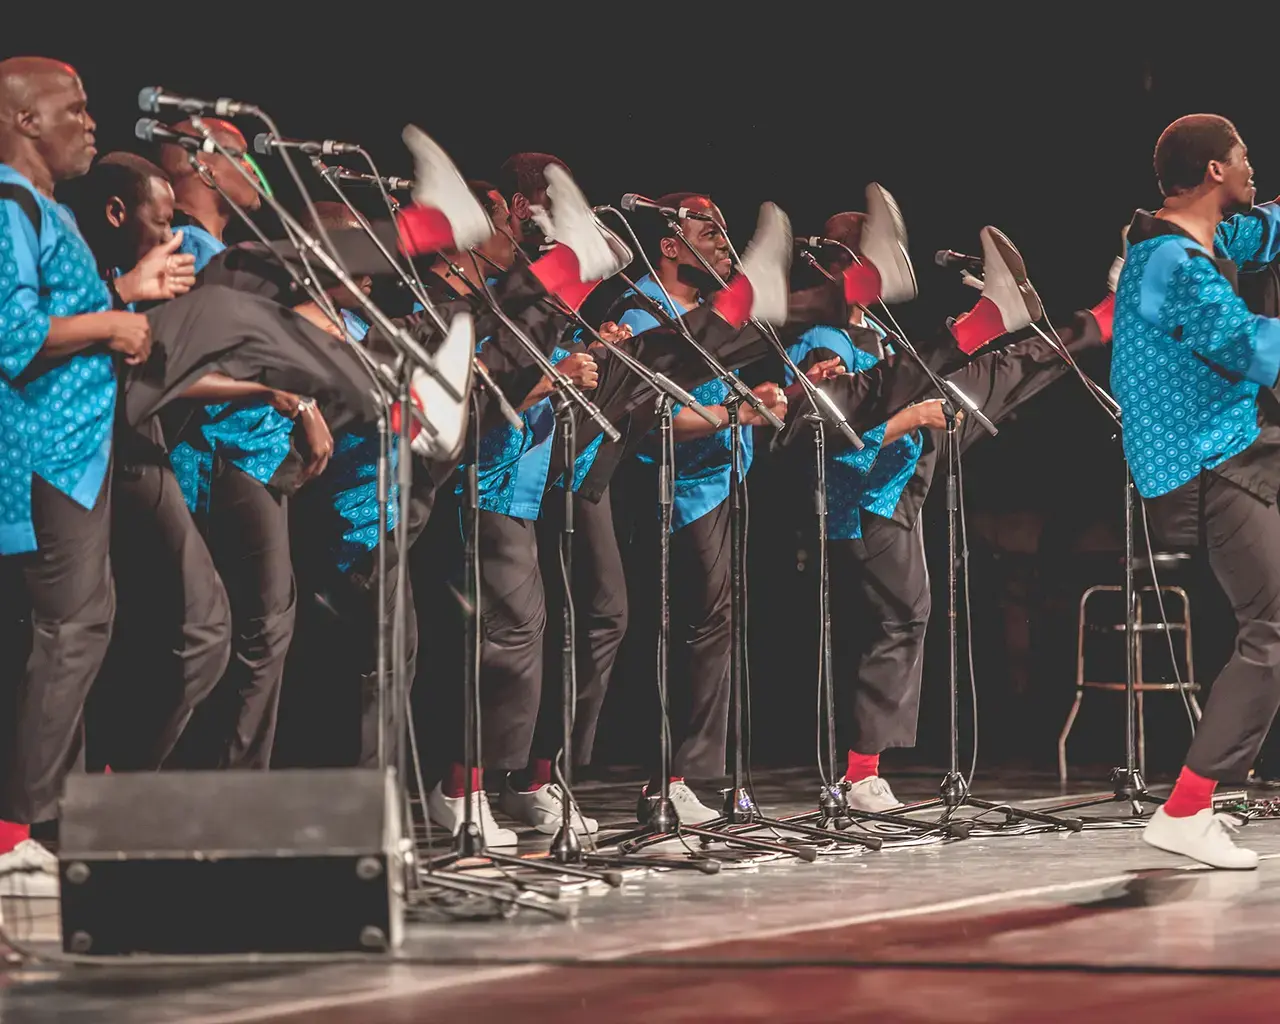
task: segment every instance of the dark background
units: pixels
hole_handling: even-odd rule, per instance
[[[921,5],[894,17],[869,16],[866,4],[843,5],[839,13],[785,5],[748,20],[737,5],[664,9],[589,7],[570,12],[527,5],[433,5],[432,15],[406,16],[345,6],[314,18],[292,5],[202,7],[199,16],[140,5],[89,18],[67,10],[7,15],[0,56],[30,51],[67,60],[80,69],[99,128],[99,149],[131,148],[137,91],[144,86],[253,101],[274,115],[287,135],[360,141],[371,149],[386,174],[413,174],[398,133],[406,121],[421,125],[445,147],[468,176],[491,177],[504,157],[518,150],[544,150],[564,158],[593,202],[616,201],[623,191],[701,190],[717,199],[740,246],[748,239],[759,202],[773,199],[788,212],[798,233],[815,233],[830,212],[860,207],[865,183],[878,180],[896,196],[907,223],[922,296],[898,313],[907,330],[924,335],[972,303],[973,293],[931,262],[937,248],[977,251],[979,228],[994,223],[1017,243],[1051,317],[1058,322],[1101,299],[1121,228],[1136,207],[1158,204],[1150,157],[1158,132],[1177,115],[1207,109],[1233,118],[1250,146],[1261,197],[1275,194],[1279,156],[1273,129],[1268,32],[1239,24],[1125,25],[1110,7],[1071,6],[1070,17],[1048,17],[1032,5],[986,8],[980,19]],[[1076,606],[1085,585],[1117,581],[1122,467],[1107,424],[1073,381],[1065,379],[966,459],[975,662],[982,710],[982,762],[1048,764],[1071,694]],[[812,750],[815,599],[807,496],[791,487],[778,461],[761,456],[751,478],[751,646],[757,760],[802,763]],[[647,700],[652,656],[640,607],[601,739],[606,760],[635,760],[644,741],[630,712]],[[938,764],[945,758],[945,593],[936,589],[920,747],[910,760]],[[1079,759],[1110,763],[1120,758],[1119,701],[1094,694],[1079,723]],[[1232,637],[1211,584],[1194,580],[1201,671],[1210,674]],[[1181,706],[1171,697],[1149,701],[1156,752],[1174,765],[1186,741]],[[929,544],[935,581],[943,577],[937,501],[929,501]],[[285,182],[279,163],[264,157],[263,168],[277,189]],[[1104,652],[1093,675],[1121,669]],[[1105,383],[1105,355],[1087,368]]]

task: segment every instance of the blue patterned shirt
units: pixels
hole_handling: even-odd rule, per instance
[[[1213,260],[1218,256],[1249,270],[1280,257],[1280,211],[1275,204],[1265,204],[1220,224],[1212,253],[1167,222],[1153,221],[1154,236],[1131,243],[1117,291],[1111,377],[1112,389],[1124,412],[1124,449],[1138,490],[1145,498],[1166,494],[1247,449],[1258,437],[1256,398],[1259,385],[1273,386],[1280,371],[1280,321],[1252,314]]]
[[[858,451],[850,447],[827,451],[826,468],[828,499],[828,535],[833,539],[849,539],[862,537],[861,511],[891,518],[919,460],[923,439],[919,431],[906,434],[886,446],[882,444],[887,424],[881,424],[861,435],[865,446]],[[825,349],[841,357],[850,372],[865,372],[880,362],[877,357],[855,346],[845,330],[827,326],[816,326],[805,332],[788,350],[791,357],[799,366],[813,350]],[[792,383],[793,375],[787,370],[787,384]]]
[[[329,538],[327,547],[338,569],[345,573],[366,553],[376,548],[379,534],[378,525],[377,472],[380,443],[377,423],[362,425],[336,435],[332,455],[324,473],[307,485],[310,490],[320,492],[345,522],[341,535]],[[388,533],[394,530],[398,521],[398,449],[395,438],[390,438],[389,467],[390,481],[387,511]],[[364,338],[369,329],[365,321],[343,309],[342,314],[351,338],[357,342]]]
[[[171,461],[185,500],[193,512],[207,509],[209,487],[215,455],[261,483],[269,482],[289,453],[294,422],[268,404],[235,402],[207,404],[198,413],[183,440],[172,448]],[[197,274],[226,246],[199,225],[189,222],[176,227],[184,233],[178,252],[195,256]]]
[[[675,475],[672,532],[686,526],[712,511],[727,499],[730,493],[732,436],[729,428],[707,436],[675,444]],[[729,387],[718,378],[700,385],[691,392],[694,399],[703,406],[720,405],[729,397]],[[631,327],[634,337],[658,325],[658,320],[645,309],[631,308],[618,318],[618,325]],[[682,315],[671,306],[659,284],[647,274],[636,281],[637,288],[659,304],[672,316]],[[753,435],[750,429],[741,429],[741,472],[744,477],[751,465],[753,454]],[[641,455],[649,462],[652,457]]]
[[[515,518],[538,519],[547,485],[556,420],[551,398],[540,401],[520,414],[524,426],[518,430],[506,422],[494,428],[481,439],[477,459],[480,508]],[[557,347],[549,359],[555,365],[570,354],[567,350]],[[483,350],[483,340],[477,350]]]
[[[94,507],[109,465],[117,385],[113,357],[97,346],[43,368],[33,365],[49,334],[51,317],[68,317],[111,309],[112,299],[70,210],[45,196],[13,168],[0,163],[0,181],[30,191],[40,212],[39,230],[16,200],[0,200],[0,556],[38,550],[32,517],[31,486],[36,474],[86,509]]]

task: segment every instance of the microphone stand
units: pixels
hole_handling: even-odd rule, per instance
[[[1134,577],[1134,534],[1135,484],[1126,459],[1123,503],[1124,529],[1124,575],[1126,652],[1125,667],[1126,714],[1125,719],[1125,765],[1111,769],[1110,777],[1114,791],[1107,797],[1071,801],[1049,809],[1055,812],[1070,811],[1113,803],[1128,803],[1133,817],[1143,817],[1145,804],[1161,804],[1165,799],[1149,792],[1137,758],[1137,696],[1138,656],[1141,639],[1137,623],[1137,594]],[[1031,326],[1075,371],[1091,395],[1118,427],[1114,440],[1123,441],[1122,409],[1112,396],[1082,371],[1045,315],[1043,322],[1048,329],[1048,335],[1037,323]],[[1158,585],[1155,567],[1153,563],[1150,568],[1154,584]]]
[[[658,649],[658,676],[660,707],[660,795],[647,823],[634,830],[609,839],[627,853],[687,833],[709,841],[733,843],[755,850],[784,853],[812,863],[818,855],[815,847],[763,840],[742,833],[764,828],[788,831],[801,836],[862,845],[878,850],[882,842],[877,837],[839,834],[805,825],[792,826],[785,822],[760,815],[744,784],[742,692],[743,648],[743,615],[742,540],[739,480],[742,464],[739,406],[743,391],[767,412],[771,422],[781,423],[735,375],[729,372],[695,340],[682,320],[651,300],[643,304],[688,340],[730,390],[724,401],[731,433],[730,502],[731,586],[731,644],[730,687],[735,741],[732,784],[726,795],[721,816],[695,827],[681,823],[669,797],[670,758],[668,714],[668,674],[670,639],[669,598],[670,537],[674,499],[674,442],[672,438],[672,405],[664,393],[659,404],[660,451],[659,482],[660,531],[660,610]],[[652,279],[659,285],[672,310],[677,309],[626,219],[616,209],[608,208],[625,226]],[[636,295],[647,298],[629,278],[620,275]],[[716,278],[713,269],[703,261],[707,270]]]
[[[345,325],[324,290],[320,289],[305,255],[309,250],[348,289],[401,352],[407,382],[409,365],[416,363],[425,367],[449,394],[457,396],[457,391],[437,370],[416,341],[398,327],[357,287],[340,265],[217,140],[197,116],[191,122],[215,150],[221,153],[252,186],[280,219],[310,277],[305,279],[279,254],[249,216],[219,188],[221,195],[264,243],[289,275],[346,334]],[[379,655],[379,768],[385,772],[391,761],[385,738],[386,655],[385,650],[387,512],[386,419],[389,415],[381,375],[358,344],[352,346],[378,386],[384,417],[380,427],[379,506],[379,612],[378,633]],[[530,900],[509,884],[488,879],[446,878],[426,870],[427,879],[416,868],[420,859],[412,848],[412,834],[401,841],[410,845],[405,858],[409,891],[408,902],[426,898],[424,886],[491,899],[500,903],[539,910],[563,920],[570,916],[566,911],[538,900]],[[401,722],[401,714],[410,722],[406,671],[407,603],[404,588],[407,575],[400,578],[392,642],[401,659],[393,668],[393,728]],[[400,449],[400,522],[407,522],[410,462],[408,415],[401,416]],[[397,732],[395,782],[403,809],[404,821],[413,821],[408,787],[404,772],[404,745]],[[314,211],[313,202],[292,166],[286,151],[280,154],[291,170],[309,208]],[[276,135],[279,131],[266,115],[252,107]],[[402,568],[407,561],[407,546],[397,552]],[[319,218],[313,213],[317,229],[329,241]],[[407,383],[400,396],[407,399]]]

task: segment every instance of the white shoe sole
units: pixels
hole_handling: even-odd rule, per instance
[[[1144,829],[1142,837],[1143,841],[1154,848],[1164,852],[1184,857],[1190,860],[1221,870],[1249,871],[1257,869],[1258,863],[1256,858],[1250,863],[1229,864],[1199,856],[1183,850],[1173,848],[1173,844],[1165,845],[1152,839]]]

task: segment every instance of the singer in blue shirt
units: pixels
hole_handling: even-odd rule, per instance
[[[269,766],[285,659],[293,635],[296,599],[288,530],[287,493],[324,471],[334,445],[315,404],[278,392],[263,402],[260,388],[213,374],[198,381],[185,395],[194,400],[189,420],[179,436],[171,439],[171,459],[184,495],[196,514],[230,598],[235,627],[232,660],[213,701],[199,711],[175,756],[183,767],[265,768]],[[171,142],[160,147],[161,164],[170,177],[176,199],[175,226],[183,230],[183,250],[197,257],[197,272],[225,246],[223,236],[238,207],[251,212],[261,204],[259,193],[222,154],[191,154]],[[234,126],[218,120],[205,120],[218,142],[233,151],[245,151],[245,138]],[[234,723],[229,732],[216,715],[223,696],[230,707],[223,709],[224,719]],[[308,453],[304,461],[292,444],[296,438]],[[176,126],[177,131],[196,134],[188,121]]]
[[[1280,209],[1274,202],[1254,207],[1255,188],[1247,151],[1232,122],[1212,114],[1182,117],[1166,128],[1156,145],[1154,164],[1164,203],[1154,216],[1139,210],[1129,228],[1127,256],[1117,289],[1111,382],[1123,410],[1125,454],[1136,485],[1157,524],[1168,508],[1181,504],[1194,510],[1211,567],[1236,612],[1238,631],[1234,654],[1216,680],[1180,775],[1168,802],[1156,811],[1143,834],[1147,843],[1219,868],[1256,868],[1257,854],[1236,846],[1212,808],[1215,783],[1245,778],[1280,704],[1280,517],[1276,516],[1274,487],[1262,494],[1241,471],[1259,437],[1256,400],[1259,386],[1274,387],[1280,374],[1280,321],[1251,313],[1236,291],[1236,272],[1268,264],[1280,255]]]
[[[112,309],[112,298],[70,211],[52,199],[55,184],[85,174],[93,158],[95,126],[82,84],[72,67],[45,58],[14,58],[0,62],[0,555],[17,561],[30,598],[34,640],[18,690],[15,746],[0,789],[0,818],[33,825],[32,838],[0,859],[0,871],[17,868],[56,874],[56,860],[38,840],[55,840],[59,798],[65,776],[83,757],[81,726],[84,700],[100,668],[111,637],[114,603],[109,552],[109,490],[113,418],[117,396],[116,363],[143,364],[150,353],[151,335],[144,316]]]
[[[731,433],[724,403],[730,389],[718,378],[693,389],[692,396],[720,420],[716,430],[692,410],[679,408],[674,415],[675,461],[675,496],[670,553],[672,653],[671,664],[673,751],[671,797],[681,821],[694,824],[714,818],[718,812],[702,802],[686,780],[691,779],[713,784],[724,775],[728,720],[730,639],[730,528]],[[695,248],[723,279],[734,269],[721,213],[709,197],[681,192],[657,200],[663,206],[688,208],[709,215],[710,220],[687,219],[651,240],[650,255],[658,278],[646,275],[635,282],[638,288],[674,318],[688,313],[718,288],[690,248]],[[637,336],[660,322],[633,294],[624,294],[608,317]],[[754,410],[742,405],[738,410],[741,451],[740,479],[744,478],[752,457],[751,427],[765,422]],[[786,398],[779,386],[770,382],[753,389],[779,416],[785,416]],[[648,794],[661,782],[653,776],[639,803],[639,817],[646,818],[650,805]]]

